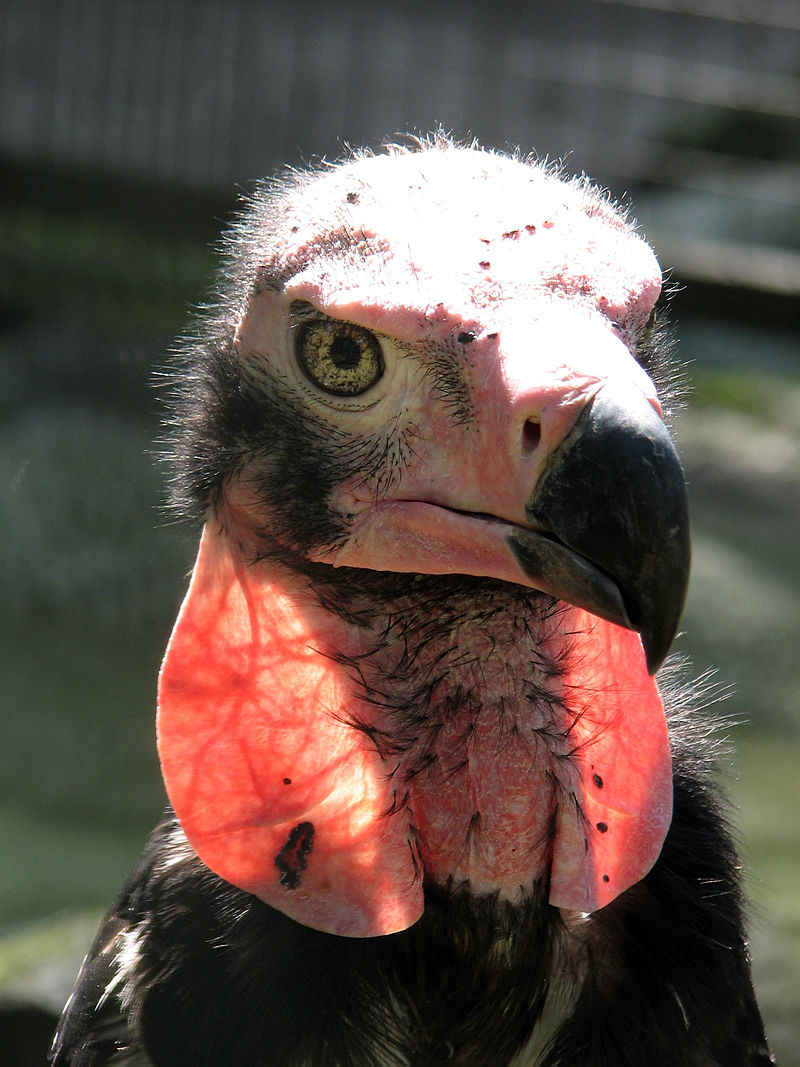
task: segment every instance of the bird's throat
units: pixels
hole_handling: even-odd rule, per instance
[[[513,900],[544,887],[555,906],[587,912],[600,907],[644,875],[658,855],[671,815],[670,760],[661,700],[647,671],[638,636],[567,605],[505,583],[475,578],[344,574],[315,584],[275,563],[245,563],[235,531],[208,523],[191,584],[162,668],[159,699],[159,748],[167,788],[185,832],[202,859],[217,873],[309,926],[351,936],[369,936],[406,928],[422,914],[422,878],[468,884],[474,893],[498,892]]]

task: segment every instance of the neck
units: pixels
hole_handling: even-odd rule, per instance
[[[418,863],[436,881],[469,882],[472,892],[505,894],[512,898],[548,877],[553,821],[560,796],[574,793],[578,772],[570,760],[574,742],[569,735],[577,713],[565,705],[562,679],[564,615],[572,609],[542,594],[490,579],[393,574],[314,567],[308,591],[318,607],[327,645],[321,650],[344,669],[349,685],[342,714],[380,761],[380,773],[390,781],[391,814],[406,816]]]

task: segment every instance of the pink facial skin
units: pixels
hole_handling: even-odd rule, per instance
[[[659,854],[671,817],[671,764],[662,704],[637,635],[564,603],[532,632],[510,635],[502,661],[479,626],[454,634],[473,665],[450,670],[437,697],[479,681],[485,709],[504,709],[514,720],[486,711],[467,729],[458,715],[441,725],[428,769],[409,778],[397,800],[403,767],[351,723],[390,731],[385,711],[363,698],[379,677],[357,680],[331,649],[352,660],[364,655],[372,636],[321,607],[286,566],[253,561],[254,530],[270,529],[270,502],[256,498],[245,471],[224,489],[215,515],[209,515],[190,587],[167,652],[160,679],[158,741],[167,790],[191,845],[215,872],[310,927],[355,937],[404,930],[423,912],[422,875],[517,899],[536,883],[547,884],[552,905],[585,913],[603,906],[645,875]],[[531,525],[525,509],[544,468],[592,397],[602,390],[643,396],[659,411],[655,388],[632,354],[629,341],[647,318],[660,290],[660,271],[652,253],[606,201],[580,184],[566,184],[537,167],[476,151],[449,149],[359,159],[316,177],[311,201],[293,188],[267,233],[258,266],[264,280],[247,302],[234,333],[244,380],[252,384],[275,375],[301,399],[309,416],[349,440],[374,435],[386,440],[386,461],[333,487],[325,505],[338,518],[344,536],[310,551],[312,561],[331,566],[416,574],[466,574],[531,588],[508,544],[509,531]],[[293,309],[300,305],[376,332],[382,343],[385,372],[370,390],[353,398],[325,395],[304,375],[293,354]],[[532,704],[521,683],[543,656],[560,670],[537,681],[546,698]],[[448,404],[442,385],[456,375],[462,392]]]

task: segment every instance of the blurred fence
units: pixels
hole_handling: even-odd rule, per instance
[[[655,228],[672,258],[693,256],[699,273],[757,273],[761,285],[784,292],[800,292],[800,7],[797,0],[583,0],[500,0],[452,4],[389,0],[380,5],[364,0],[29,0],[24,5],[6,0],[0,6],[0,155],[16,160],[69,164],[204,189],[226,189],[310,154],[340,154],[343,142],[375,144],[387,135],[441,124],[493,146],[517,144],[557,158],[571,150],[571,163],[620,191],[633,185],[658,190]]]

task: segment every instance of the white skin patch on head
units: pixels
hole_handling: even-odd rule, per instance
[[[292,286],[319,306],[347,318],[351,309],[360,309],[359,322],[401,339],[414,339],[420,314],[430,318],[438,304],[468,320],[473,310],[484,320],[488,309],[527,296],[539,299],[547,292],[584,300],[613,322],[625,313],[646,318],[660,290],[661,272],[651,250],[600,195],[578,184],[567,184],[538,166],[471,150],[450,149],[443,151],[366,157],[313,177],[315,215],[304,222],[299,210],[305,189],[297,190],[298,212],[287,209],[286,220],[299,219],[279,235],[280,252],[271,270],[285,282],[288,266]],[[360,188],[356,200],[349,199],[354,183]]]

